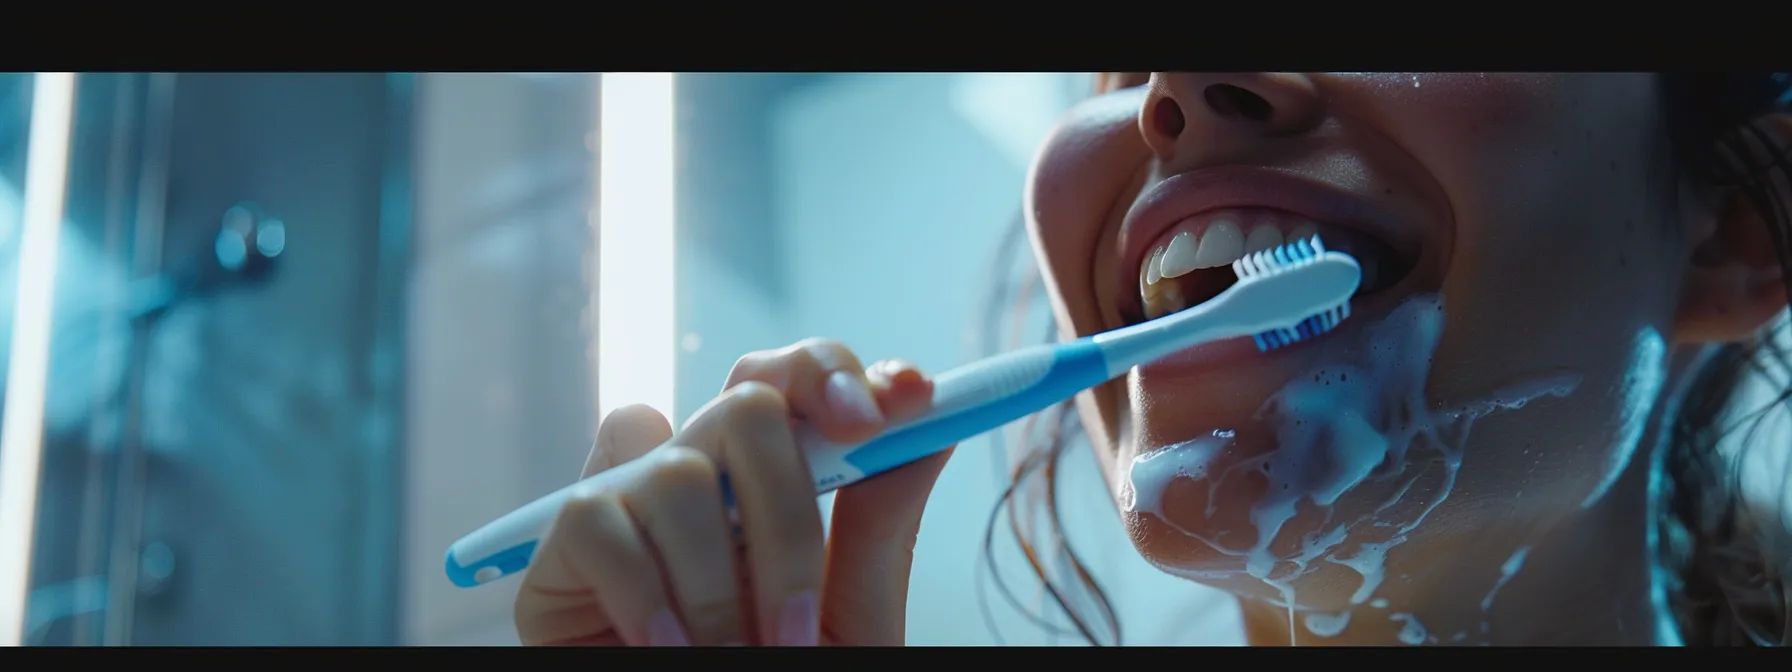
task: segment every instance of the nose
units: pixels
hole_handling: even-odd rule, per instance
[[[1179,149],[1193,145],[1210,146],[1227,138],[1271,138],[1298,135],[1312,130],[1322,119],[1323,106],[1312,78],[1298,73],[1153,73],[1148,94],[1139,115],[1140,129],[1148,146],[1163,160],[1175,159]]]

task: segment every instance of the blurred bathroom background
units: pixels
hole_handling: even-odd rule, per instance
[[[870,359],[900,356],[941,371],[989,348],[990,283],[1032,261],[1027,252],[998,263],[998,248],[1017,220],[1027,162],[1060,114],[1091,89],[1087,74],[967,73],[915,74],[111,74],[74,76],[72,112],[47,104],[70,80],[31,74],[0,75],[0,321],[9,424],[42,404],[42,440],[8,425],[3,527],[36,520],[25,548],[0,544],[1,569],[31,558],[28,587],[0,576],[0,601],[32,645],[514,645],[509,615],[515,579],[472,590],[454,589],[442,575],[442,550],[459,535],[576,477],[604,409],[653,402],[681,421],[716,392],[737,356],[814,335],[840,339]],[[988,437],[961,446],[930,501],[917,553],[908,623],[911,644],[1074,644],[1077,640],[1037,624],[995,591],[984,561],[983,536],[1007,473],[1007,453]],[[1119,607],[1127,644],[1239,644],[1236,607],[1214,593],[1160,574],[1131,552],[1088,456],[1074,455],[1065,492],[1071,538]],[[1027,610],[1053,614],[1008,534],[995,535],[995,570]],[[55,265],[23,263],[32,201],[65,206],[37,230],[61,228]],[[66,198],[54,196],[52,160],[59,145],[67,145]],[[12,367],[9,352],[39,352],[48,328],[47,367]],[[65,143],[35,110],[73,119]],[[49,316],[30,300],[54,276]],[[1038,309],[1019,327],[1031,339],[1045,332]],[[42,445],[38,466],[17,458]]]

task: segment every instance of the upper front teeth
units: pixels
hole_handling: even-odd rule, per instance
[[[1160,275],[1169,278],[1178,277],[1194,270],[1226,265],[1242,256],[1244,250],[1245,238],[1238,225],[1230,220],[1220,219],[1212,222],[1200,236],[1198,246],[1195,240],[1195,232],[1187,231],[1178,233],[1167,247],[1160,263]]]
[[[1287,240],[1299,240],[1316,235],[1317,226],[1310,222],[1299,223],[1292,227],[1285,238],[1282,229],[1273,221],[1241,226],[1236,220],[1222,217],[1212,221],[1201,231],[1184,230],[1176,234],[1166,246],[1157,249],[1147,258],[1144,271],[1145,284],[1152,285],[1165,278],[1179,277],[1195,270],[1227,266],[1246,255],[1280,246]]]
[[[1140,291],[1145,317],[1150,319],[1189,308],[1181,283],[1163,281],[1203,269],[1228,266],[1244,256],[1283,245],[1286,241],[1308,239],[1317,235],[1317,224],[1310,221],[1294,221],[1273,217],[1253,217],[1251,213],[1220,215],[1211,219],[1205,227],[1184,224],[1168,243],[1152,251],[1139,271]]]

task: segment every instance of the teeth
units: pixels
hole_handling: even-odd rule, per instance
[[[1145,302],[1145,315],[1148,320],[1180,311],[1189,307],[1187,302],[1182,293],[1180,286],[1174,283],[1160,283],[1153,286],[1153,290]]]
[[[1227,266],[1246,255],[1278,247],[1289,241],[1309,239],[1317,234],[1318,226],[1312,222],[1297,222],[1283,232],[1288,225],[1267,221],[1241,226],[1234,217],[1218,217],[1200,231],[1184,230],[1173,236],[1168,244],[1153,251],[1147,256],[1140,270],[1140,294],[1147,319],[1177,312],[1188,307],[1180,284],[1163,280],[1180,277],[1197,270]]]
[[[1158,260],[1158,253],[1154,252],[1146,258],[1146,260],[1140,271],[1139,286],[1140,296],[1148,306],[1155,298],[1157,293],[1155,286],[1157,279],[1155,271]]]
[[[1317,235],[1317,225],[1311,222],[1305,222],[1294,227],[1289,233],[1288,240],[1300,240],[1309,239]]]
[[[1211,223],[1202,235],[1199,248],[1193,256],[1192,267],[1182,272],[1228,265],[1242,256],[1244,252],[1244,236],[1236,223],[1225,219],[1219,219]],[[1175,277],[1166,272],[1166,277]]]
[[[1194,232],[1184,231],[1176,235],[1164,251],[1160,263],[1159,273],[1166,278],[1178,277],[1198,268],[1199,251]]]
[[[1273,226],[1258,226],[1251,230],[1244,243],[1244,254],[1250,254],[1274,248],[1283,244],[1284,240],[1281,232]]]

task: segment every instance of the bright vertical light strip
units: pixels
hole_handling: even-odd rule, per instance
[[[674,259],[675,79],[672,73],[607,73],[602,76],[600,90],[598,272],[598,354],[597,369],[600,418],[619,407],[644,403],[671,417],[674,411],[675,327]]]
[[[19,646],[23,643],[39,484],[54,286],[65,201],[76,76],[72,73],[37,73],[34,78],[23,205],[23,222],[19,252],[17,294],[4,409],[0,427],[0,645]]]

